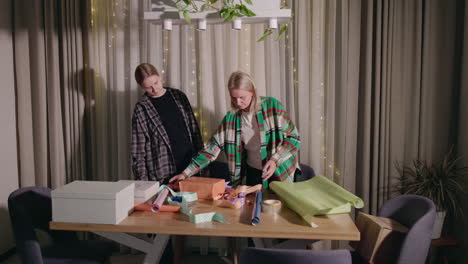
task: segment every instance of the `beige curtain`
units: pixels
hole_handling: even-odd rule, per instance
[[[465,8],[458,8],[459,12],[460,9],[464,11],[464,21],[459,21],[458,26],[463,28],[455,33],[461,38],[460,40],[462,52],[458,54],[460,59],[461,67],[459,72],[460,82],[460,90],[458,94],[458,125],[457,152],[462,158],[462,163],[464,166],[468,166],[468,104],[465,102],[468,102],[468,14],[468,5],[465,0]],[[468,228],[466,228],[466,224],[468,221],[468,194],[466,194],[463,201],[464,216],[456,222],[450,223],[451,234],[459,241],[465,241],[468,236]],[[468,247],[467,243],[463,243],[461,251],[464,252],[459,254],[458,259],[460,263],[464,260],[468,259]],[[464,189],[468,191],[468,180],[465,182]]]
[[[362,21],[360,73],[359,106],[357,129],[358,133],[358,146],[356,158],[357,168],[356,179],[357,192],[366,202],[365,210],[376,214],[381,204],[391,195],[391,186],[395,181],[396,174],[395,163],[407,163],[416,158],[421,158],[429,161],[440,158],[448,149],[453,142],[453,92],[455,81],[454,75],[456,12],[456,1],[380,1],[362,1]]]
[[[79,1],[20,1],[13,1],[14,13],[14,58],[15,62],[18,147],[18,156],[21,187],[34,185],[55,187],[59,186],[72,179],[80,179],[85,177],[84,170],[85,164],[83,111],[84,107],[82,90],[83,84],[78,75],[83,66],[81,27],[81,14],[82,10]]]
[[[327,1],[323,0],[307,1],[293,1],[295,17],[294,25],[295,31],[294,47],[295,57],[294,69],[296,78],[295,86],[297,91],[295,104],[301,136],[302,145],[301,152],[301,161],[311,165],[315,170],[317,174],[325,175],[354,192],[355,165],[356,139],[356,125],[357,118],[358,80],[359,46],[360,1]]]
[[[85,33],[87,54],[83,73],[86,84],[85,96],[87,133],[87,146],[88,175],[91,179],[108,181],[133,178],[130,169],[130,153],[129,155],[131,117],[134,105],[139,95],[139,90],[133,78],[133,70],[143,61],[139,53],[146,35],[141,33],[143,10],[143,1],[108,0],[110,1],[87,1],[86,12],[86,29]]]

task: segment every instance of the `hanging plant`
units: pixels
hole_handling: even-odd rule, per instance
[[[252,4],[252,0],[175,0],[175,5],[180,13],[188,24],[190,24],[192,19],[191,20],[190,14],[208,11],[213,11],[217,12],[220,18],[224,19],[224,22],[229,22],[241,17],[256,17],[256,13],[249,8]],[[264,31],[263,35],[256,41],[263,41],[271,35],[273,34],[273,30],[268,28]],[[281,26],[276,40],[280,40],[288,28],[288,23]],[[287,8],[286,6],[282,6],[281,9]]]

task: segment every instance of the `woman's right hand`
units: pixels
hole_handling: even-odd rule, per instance
[[[175,183],[185,180],[186,178],[184,174],[180,174],[173,176],[169,181],[169,183]]]

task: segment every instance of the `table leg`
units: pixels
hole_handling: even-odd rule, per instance
[[[98,235],[108,239],[119,243],[134,249],[136,249],[142,252],[147,253],[151,250],[152,244],[144,240],[128,234],[126,233],[104,232],[92,232]]]
[[[159,263],[161,257],[167,245],[170,235],[156,235],[152,244],[146,241],[128,234],[127,233],[105,232],[92,232],[103,237],[125,245],[143,252],[147,254],[146,255],[143,261],[144,264],[154,264]]]
[[[200,255],[208,255],[208,250],[209,246],[210,238],[205,236],[200,236],[199,239]]]
[[[143,264],[152,264],[159,263],[161,257],[166,247],[170,237],[170,235],[164,235],[158,234],[155,238],[149,252],[148,251],[143,261]]]
[[[185,241],[185,236],[178,235],[174,235],[173,237],[172,235],[173,245],[173,249],[174,255],[173,264],[178,264],[182,263],[182,259],[184,251]]]
[[[266,248],[266,246],[264,242],[264,239],[262,238],[252,238],[253,242],[254,242],[254,246],[257,248]]]
[[[228,237],[228,247],[229,247],[231,251],[231,255],[232,263],[234,264],[238,264],[238,253],[237,238],[235,237]]]

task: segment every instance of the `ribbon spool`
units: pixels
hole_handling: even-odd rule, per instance
[[[275,214],[279,212],[281,208],[281,201],[277,200],[264,200],[262,203],[262,212]]]

